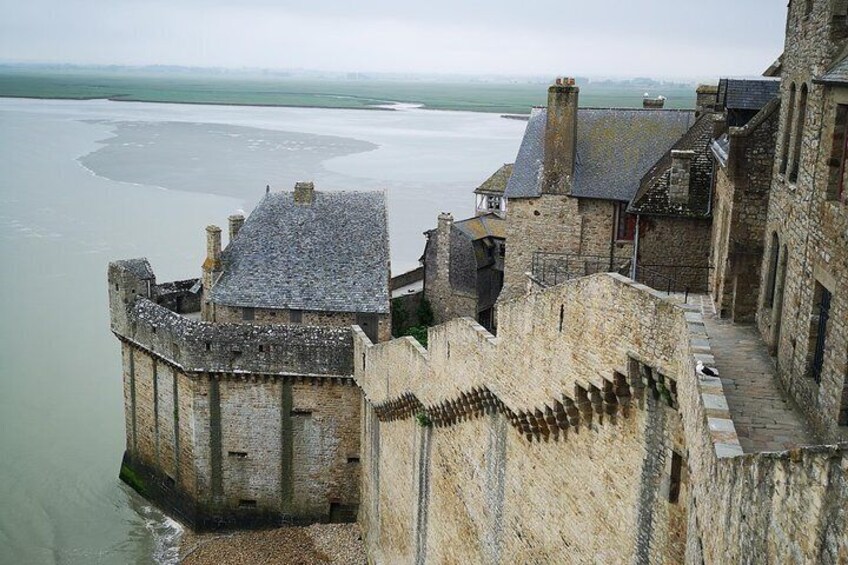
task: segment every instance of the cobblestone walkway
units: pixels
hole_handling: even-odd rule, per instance
[[[816,443],[797,408],[789,401],[777,384],[774,363],[754,325],[737,325],[717,317],[711,299],[707,296],[699,296],[704,321],[730,413],[742,448],[745,453],[786,450],[794,447]]]

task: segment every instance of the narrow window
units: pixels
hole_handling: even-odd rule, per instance
[[[242,311],[242,317],[244,321],[253,321],[255,317],[255,313],[253,308],[243,308]]]
[[[206,342],[205,345],[205,349],[207,352],[211,351],[211,344],[210,342]]]
[[[797,182],[800,166],[800,161],[806,111],[808,88],[806,83],[801,86],[800,101],[799,99],[798,113],[794,136],[793,156],[791,170],[789,177],[790,182]]]
[[[838,418],[838,425],[843,426],[848,426],[848,369],[846,369],[846,373],[843,378],[843,387],[841,397],[841,401],[840,410]]]
[[[240,508],[256,508],[257,506],[257,500],[241,499],[243,500],[239,500],[239,504],[238,504]]]
[[[259,353],[264,352],[264,345],[260,345],[262,344],[258,345],[258,351],[261,352]]]
[[[627,203],[623,202],[618,202],[616,206],[616,241],[633,241],[635,237],[636,220],[636,216],[626,212]]]
[[[828,161],[829,171],[827,194],[826,199],[831,200],[845,201],[845,162],[848,155],[848,105],[837,105],[830,157]]]
[[[814,291],[813,302],[810,323],[809,345],[810,373],[816,383],[820,383],[823,370],[824,355],[826,350],[826,344],[832,294],[816,280]]]
[[[668,501],[673,504],[678,502],[681,484],[682,462],[682,457],[677,451],[672,451],[671,471],[668,496]]]
[[[805,0],[805,9],[804,16],[807,17],[811,14],[813,7],[813,0]]]
[[[788,166],[789,150],[790,141],[793,125],[794,109],[796,93],[796,87],[794,83],[792,83],[790,89],[789,100],[786,119],[784,123],[783,133],[783,137],[781,145],[781,158],[780,173],[785,175]]]
[[[559,313],[559,331],[562,332],[564,319],[564,305],[561,305]]]
[[[773,307],[774,303],[776,288],[776,280],[779,255],[779,241],[777,233],[773,233],[771,243],[771,252],[768,275],[766,293],[766,306],[770,308]]]
[[[228,456],[233,458],[240,459],[246,459],[248,454],[246,453],[248,452],[238,451],[228,451]]]
[[[291,416],[296,416],[311,417],[312,415],[312,410],[306,409],[293,409],[290,413]]]
[[[347,459],[348,464],[353,463],[358,463],[361,461],[360,460],[359,456],[349,456]]]
[[[302,311],[300,310],[290,310],[290,322],[293,323],[302,323]]]

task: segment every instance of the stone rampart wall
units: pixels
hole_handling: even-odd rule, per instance
[[[532,294],[525,300],[501,305],[501,337],[495,338],[467,320],[459,320],[431,329],[428,352],[406,338],[376,348],[357,338],[357,380],[367,395],[363,451],[363,503],[359,511],[372,556],[377,563],[458,560],[474,562],[520,561],[557,562],[565,553],[572,562],[599,560],[606,562],[630,561],[653,551],[664,556],[659,562],[681,562],[684,548],[680,532],[686,521],[686,481],[684,468],[677,502],[670,502],[672,453],[684,454],[682,431],[676,409],[676,383],[666,376],[676,371],[676,361],[658,340],[637,360],[627,339],[618,341],[619,347],[595,349],[588,345],[619,323],[634,324],[648,335],[661,330],[661,319],[640,320],[635,311],[601,309],[587,317],[585,304],[615,304],[617,295],[634,291],[617,279],[610,285],[595,285],[596,276],[567,284],[569,292]],[[673,310],[674,306],[643,293],[655,308]],[[670,324],[686,325],[682,314]],[[667,326],[665,335],[677,335]]]
[[[409,338],[374,346],[357,331],[355,378],[365,393],[361,522],[374,563],[531,561],[610,562],[695,563],[816,561],[846,554],[845,515],[836,510],[848,504],[844,453],[834,448],[810,448],[784,454],[743,455],[719,380],[696,370],[699,362],[709,367],[714,362],[700,312],[665,301],[660,294],[617,275],[595,275],[502,303],[497,339],[466,319],[431,328],[428,351]],[[810,502],[792,502],[810,491]]]

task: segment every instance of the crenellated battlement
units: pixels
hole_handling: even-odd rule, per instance
[[[267,375],[289,375],[323,377],[349,377],[353,374],[352,359],[353,347],[351,329],[343,327],[284,325],[224,324],[202,322],[163,306],[159,301],[181,310],[190,309],[192,304],[200,305],[198,299],[192,303],[186,298],[195,295],[191,289],[198,281],[180,281],[157,285],[151,268],[139,268],[140,262],[130,269],[120,262],[110,265],[110,297],[112,304],[112,330],[120,340],[146,351],[160,360],[186,373],[217,373]]]

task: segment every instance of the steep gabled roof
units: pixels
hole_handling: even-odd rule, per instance
[[[846,54],[842,57],[837,59],[835,63],[820,77],[816,79],[816,82],[831,84],[848,84],[848,54]]]
[[[694,123],[695,112],[687,110],[632,109],[603,109],[579,108],[577,115],[577,155],[571,196],[629,202],[638,189],[643,175]],[[508,198],[538,197],[541,193],[541,181],[544,163],[544,137],[547,114],[546,108],[535,108],[532,112],[505,195]]]
[[[739,110],[759,110],[772,100],[779,96],[780,80],[758,79],[751,80],[743,79],[721,79],[719,85],[718,101],[720,106],[728,109]]]
[[[513,170],[515,164],[505,164],[473,191],[477,194],[498,195],[503,194]]]
[[[474,241],[488,237],[505,239],[505,220],[493,213],[491,213],[455,222],[453,226],[471,240]]]
[[[642,180],[640,188],[627,210],[635,214],[689,217],[709,217],[712,176],[712,164],[709,151],[711,137],[713,132],[714,114],[706,113],[701,115],[693,126],[651,169]],[[669,185],[672,161],[671,150],[694,150],[695,156],[691,162],[689,193],[689,201],[685,204],[676,204],[669,201]]]
[[[385,195],[381,192],[316,192],[312,204],[296,204],[292,193],[270,193],[263,198],[222,254],[223,274],[211,290],[212,302],[231,306],[344,312],[389,313],[389,251]]]

